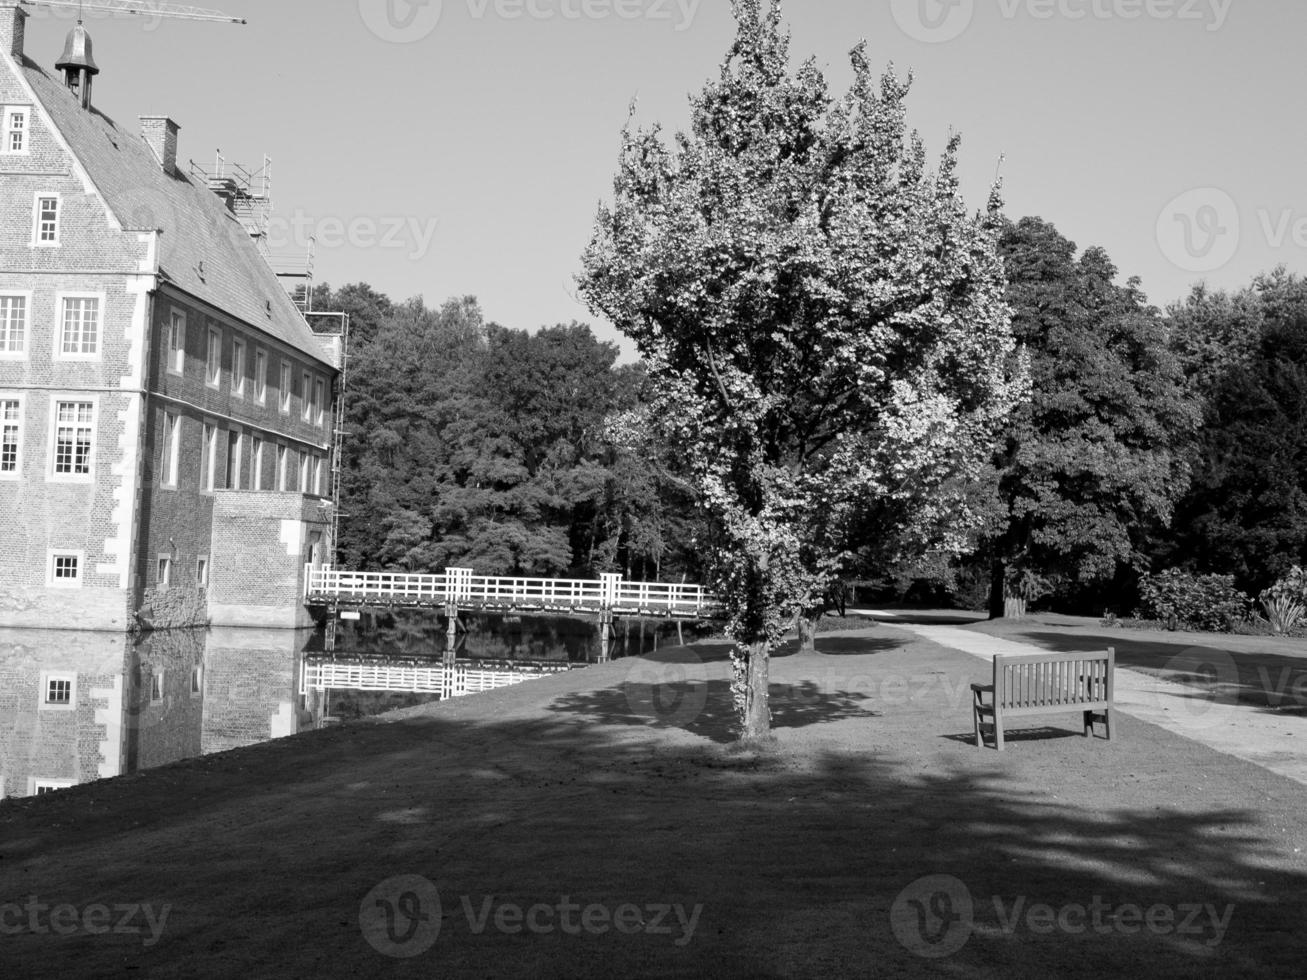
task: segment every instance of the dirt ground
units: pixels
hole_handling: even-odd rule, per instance
[[[302,977],[376,976],[1045,977],[1302,976],[1307,869],[1307,787],[1122,714],[1113,741],[1082,738],[1077,714],[1025,720],[1002,754],[972,745],[968,684],[987,679],[985,664],[885,625],[819,637],[817,654],[785,653],[772,663],[775,744],[746,752],[733,747],[726,646],[711,642],[617,662],[27,800],[0,801],[0,977]]]

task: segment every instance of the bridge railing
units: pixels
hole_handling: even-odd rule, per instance
[[[708,614],[719,606],[715,598],[700,585],[686,583],[623,582],[619,575],[606,575],[600,580],[489,576],[478,576],[465,569],[448,569],[443,573],[360,572],[321,566],[306,568],[305,598],[335,598],[441,604],[452,602],[480,606],[533,608],[642,610]]]

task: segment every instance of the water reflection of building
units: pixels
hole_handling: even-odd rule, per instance
[[[137,642],[123,635],[41,630],[0,630],[0,797],[19,797],[134,772],[188,758],[280,737],[312,725],[322,706],[298,695],[300,654],[308,640],[307,631],[216,629],[156,632]]]

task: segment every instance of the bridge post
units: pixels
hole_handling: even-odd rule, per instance
[[[606,663],[610,661],[611,640],[613,631],[613,614],[611,608],[603,608],[599,615],[600,651],[598,663]]]
[[[445,609],[447,620],[447,642],[443,662],[446,668],[451,669],[455,666],[457,646],[458,611],[457,602],[451,598],[446,604]]]

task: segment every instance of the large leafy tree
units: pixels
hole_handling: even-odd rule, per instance
[[[951,138],[937,172],[929,172],[923,143],[904,126],[907,85],[888,73],[877,88],[861,45],[851,53],[855,80],[847,96],[833,103],[812,60],[792,72],[778,4],[763,11],[758,0],[735,0],[737,35],[717,79],[692,100],[692,128],[668,150],[658,128],[624,131],[613,206],[601,208],[579,283],[591,306],[633,339],[648,365],[656,423],[684,463],[716,533],[705,554],[710,582],[727,604],[735,652],[735,690],[746,739],[765,735],[771,725],[767,697],[769,653],[797,617],[819,605],[860,547],[859,533],[875,527],[883,554],[953,545],[969,517],[954,493],[989,453],[999,426],[1019,393],[996,243],[998,197],[985,215],[971,216],[960,199],[955,174],[958,140]]]
[[[1279,270],[1255,280],[1251,288],[1231,294],[1199,290],[1169,311],[1174,340],[1204,404],[1204,426],[1193,455],[1194,476],[1190,488],[1177,507],[1176,530],[1168,543],[1159,549],[1158,561],[1196,571],[1235,575],[1238,585],[1256,594],[1295,565],[1307,565],[1307,280]]]
[[[1006,598],[1027,599],[1046,592],[1084,588],[1114,578],[1121,567],[1143,568],[1148,529],[1169,521],[1175,500],[1187,484],[1186,450],[1198,416],[1159,312],[1148,305],[1135,279],[1119,286],[1117,271],[1103,250],[1091,247],[1077,258],[1077,247],[1040,218],[1025,218],[1006,227],[1000,241],[1007,273],[1014,334],[1030,355],[1032,397],[1015,415],[995,463],[1001,514],[982,553],[992,562],[991,615],[1003,615]]]

